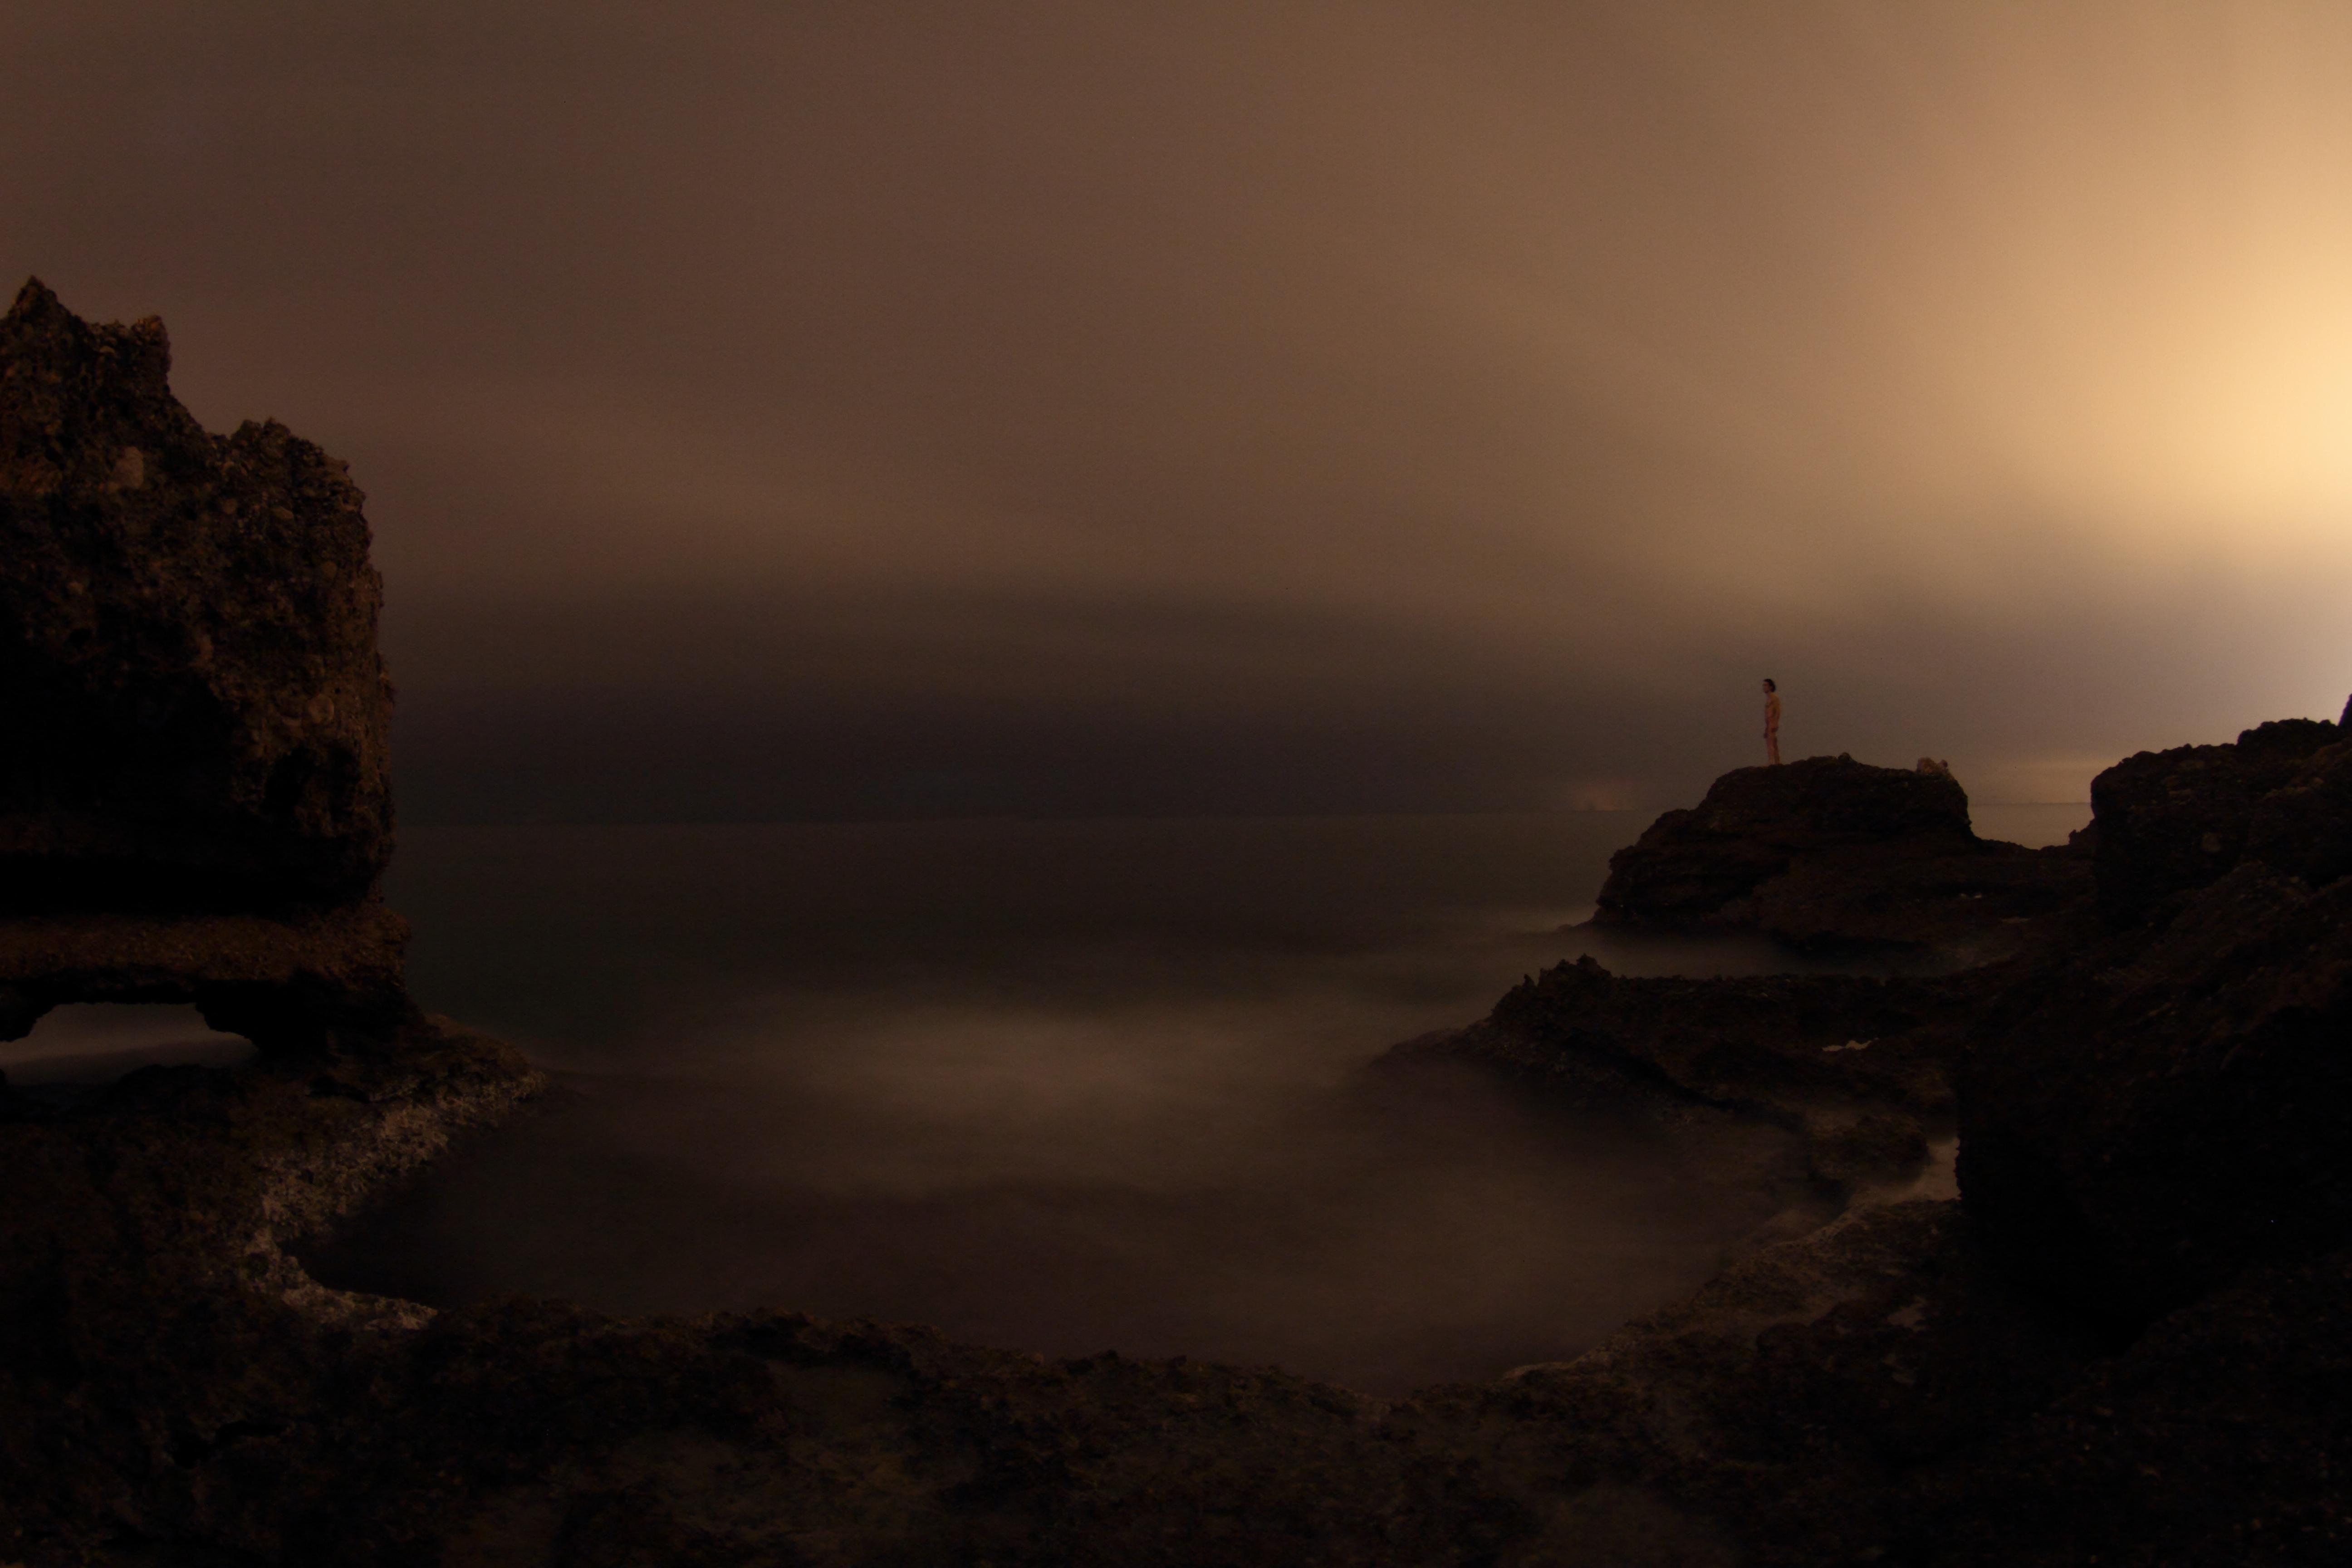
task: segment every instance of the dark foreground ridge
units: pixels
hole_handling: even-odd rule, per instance
[[[2119,763],[2096,784],[2095,842],[2047,856],[1974,840],[1957,784],[1837,760],[1727,774],[1697,812],[1669,814],[1612,871],[1610,919],[1998,956],[1935,979],[1626,980],[1586,961],[1533,976],[1477,1025],[1404,1048],[1478,1058],[1568,1095],[1631,1097],[1666,1114],[1763,1117],[1800,1131],[1822,1226],[1750,1251],[1695,1296],[1572,1360],[1385,1404],[1276,1372],[1105,1356],[1066,1363],[949,1343],[926,1329],[768,1314],[627,1320],[520,1298],[447,1312],[321,1289],[288,1249],[537,1085],[511,1050],[415,1012],[400,982],[399,925],[373,895],[389,846],[364,525],[339,468],[282,431],[215,441],[169,402],[160,327],[88,328],[33,285],[1,326],[0,689],[18,733],[5,860],[22,897],[0,922],[7,1028],[74,999],[190,999],[265,1047],[249,1068],[148,1068],[80,1097],[0,1093],[0,1563],[242,1564],[1920,1564],[2341,1563],[2352,1559],[2344,1468],[2352,1443],[2352,737],[2303,720]],[[260,557],[224,531],[230,458],[267,447]],[[1958,1129],[1961,1198],[1932,1197],[1935,1155]]]

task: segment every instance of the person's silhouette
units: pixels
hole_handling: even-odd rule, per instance
[[[1768,677],[1762,682],[1764,696],[1764,734],[1768,764],[1778,765],[1780,762],[1778,734],[1781,715],[1781,704],[1775,681]]]

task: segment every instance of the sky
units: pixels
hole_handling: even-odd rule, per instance
[[[2343,706],[2352,659],[2352,7],[2250,0],[1860,0],[1115,5],[1079,3],[291,4],[0,1],[0,279],[38,275],[87,318],[166,320],[178,395],[210,428],[274,416],[348,461],[370,501],[399,708],[396,781],[408,821],[1540,809],[1685,805],[1720,770],[1761,761],[1759,680],[1780,683],[1786,753],[1948,759],[1979,800],[2076,800],[2116,757]]]

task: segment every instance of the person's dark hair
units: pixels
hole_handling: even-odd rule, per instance
[[[1764,678],[1764,686],[1769,690],[1777,690],[1776,681],[1769,678]]]

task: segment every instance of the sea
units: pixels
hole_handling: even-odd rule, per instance
[[[1767,1126],[1601,1112],[1458,1065],[1376,1066],[1391,1045],[1475,1019],[1524,974],[1588,952],[1621,973],[1743,973],[1795,967],[1764,943],[1615,940],[1581,931],[1612,852],[1638,837],[1647,814],[1569,813],[1308,818],[404,827],[386,895],[415,924],[410,979],[424,1005],[511,1040],[554,1074],[554,1090],[512,1123],[475,1135],[303,1257],[323,1282],[451,1306],[512,1292],[567,1298],[618,1313],[783,1308],[826,1318],[929,1322],[958,1340],[1062,1357],[1102,1352],[1274,1365],[1382,1395],[1576,1355],[1629,1320],[1682,1297],[1783,1215],[1792,1141]],[[205,1030],[188,1008],[62,1008],[0,1057],[14,1084],[95,1082],[152,1061],[235,1061],[247,1047]],[[1978,832],[2029,844],[2063,841],[2087,805],[1978,807]]]

